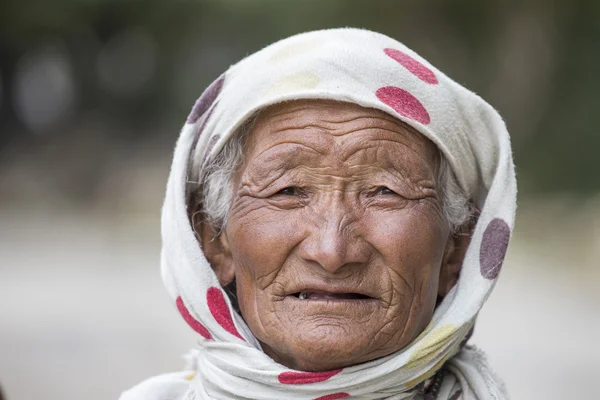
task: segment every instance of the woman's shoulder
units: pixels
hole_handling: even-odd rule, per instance
[[[118,400],[185,400],[185,395],[189,388],[189,384],[194,375],[193,371],[182,371],[180,372],[170,373],[156,376],[143,381],[130,389],[122,393]]]

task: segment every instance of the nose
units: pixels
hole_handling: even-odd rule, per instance
[[[360,229],[360,220],[348,207],[344,207],[339,201],[327,206],[325,210],[318,212],[315,218],[316,222],[312,226],[308,235],[301,243],[299,247],[299,254],[306,261],[315,263],[325,270],[333,274],[337,272],[343,267],[353,265],[357,266],[366,263],[370,256],[370,247],[361,234]]]

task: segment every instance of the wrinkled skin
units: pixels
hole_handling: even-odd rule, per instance
[[[444,296],[456,282],[467,243],[454,238],[443,215],[440,190],[436,182],[439,157],[434,144],[405,124],[380,111],[340,102],[308,100],[279,104],[261,113],[246,143],[244,161],[234,175],[234,194],[226,227],[215,239],[215,229],[197,223],[204,251],[224,286],[236,278],[238,299],[242,316],[269,356],[289,368],[307,371],[332,370],[383,357],[401,349],[411,342],[430,322],[437,299]]]

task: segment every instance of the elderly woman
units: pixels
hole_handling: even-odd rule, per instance
[[[463,88],[399,42],[377,33],[352,28],[304,33],[276,43],[244,59],[219,77],[197,101],[182,131],[175,152],[162,215],[162,274],[175,306],[200,339],[199,348],[191,353],[189,370],[150,379],[122,394],[122,400],[263,399],[504,399],[508,396],[479,351],[466,344],[478,313],[494,285],[504,257],[514,219],[516,187],[508,132],[496,111],[475,94]]]

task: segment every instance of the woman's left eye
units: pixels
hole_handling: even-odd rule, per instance
[[[397,194],[396,193],[387,187],[383,186],[376,188],[376,194],[386,195],[395,194]]]

